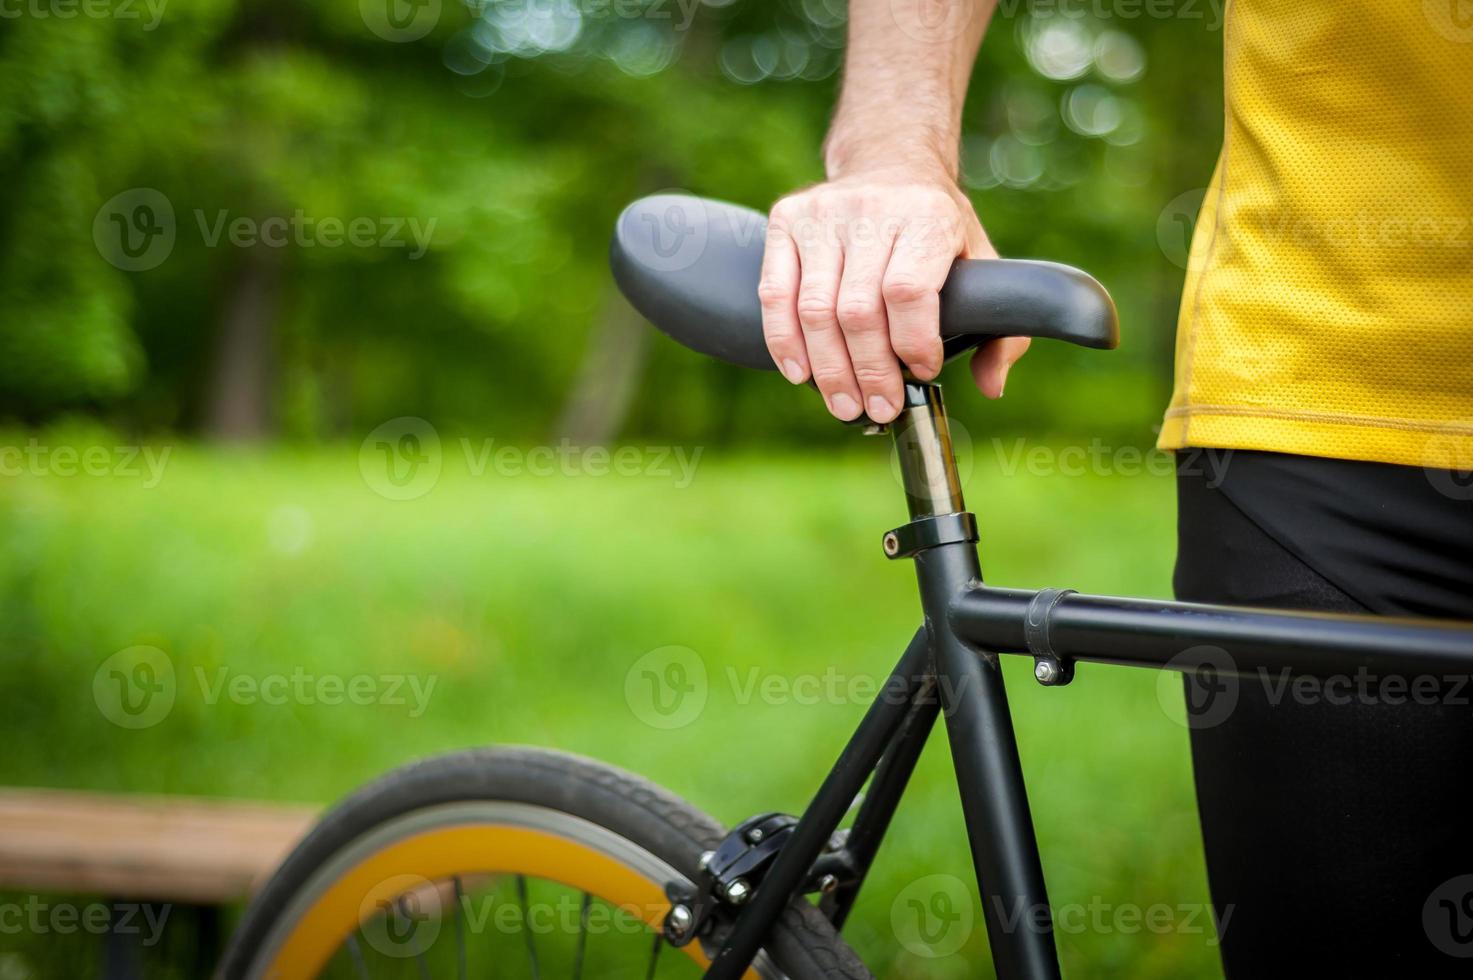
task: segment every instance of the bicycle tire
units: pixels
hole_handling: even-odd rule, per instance
[[[281,958],[322,930],[324,919],[318,911],[369,857],[388,854],[412,842],[421,847],[427,835],[472,831],[480,843],[496,848],[488,834],[510,835],[531,821],[537,830],[577,847],[595,846],[661,891],[664,884],[652,870],[663,866],[690,880],[696,873],[700,854],[721,840],[724,830],[714,819],[668,791],[640,777],[580,756],[529,747],[496,747],[439,756],[405,766],[364,787],[333,808],[286,859],[249,906],[226,951],[219,973],[228,980],[273,976],[314,976],[322,964]],[[801,898],[795,898],[776,924],[756,968],[761,976],[784,976],[797,980],[864,980],[872,975],[816,907]],[[456,874],[497,873],[509,869],[477,866],[474,857],[455,857],[468,864]],[[329,927],[349,934],[360,925],[355,914],[353,922],[332,922]],[[599,897],[614,903],[630,896],[604,894]],[[703,960],[697,943],[684,950]]]

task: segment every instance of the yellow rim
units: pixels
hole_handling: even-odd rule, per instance
[[[660,886],[598,850],[543,831],[489,824],[473,824],[430,830],[396,841],[350,868],[327,888],[297,921],[271,961],[266,975],[277,980],[306,980],[317,977],[330,958],[371,912],[402,894],[406,880],[435,881],[486,873],[518,874],[557,882],[593,895],[640,917],[657,932],[670,905]],[[704,969],[710,963],[696,942],[681,949]],[[758,980],[755,971],[749,970],[743,980]]]

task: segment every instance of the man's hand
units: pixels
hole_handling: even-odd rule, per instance
[[[944,167],[901,166],[855,172],[782,198],[772,209],[759,290],[764,332],[769,350],[785,377],[795,385],[814,378],[833,416],[849,422],[864,412],[873,422],[889,422],[900,412],[902,394],[901,363],[922,380],[932,379],[943,365],[939,323],[939,292],[956,257],[997,258],[971,204]],[[1028,338],[1009,338],[988,344],[973,357],[972,372],[980,390],[990,398],[1001,397],[1008,369],[1027,350]]]

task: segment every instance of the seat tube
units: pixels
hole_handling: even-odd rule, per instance
[[[982,580],[976,548],[972,541],[951,541],[922,549],[914,555],[928,635],[994,963],[999,977],[1056,980],[1060,975],[1045,884],[998,657],[975,651],[953,633],[948,612],[955,598]],[[892,425],[901,478],[913,522],[963,512],[963,496],[940,388],[932,384],[906,383],[906,408]]]

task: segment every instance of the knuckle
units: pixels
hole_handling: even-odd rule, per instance
[[[847,331],[864,331],[877,329],[880,325],[883,308],[878,295],[873,297],[865,296],[842,297],[836,309],[837,317],[842,327]]]
[[[880,358],[856,363],[854,367],[854,373],[857,380],[864,389],[869,390],[885,388],[898,376],[898,368],[891,358]]]
[[[937,352],[939,345],[939,338],[932,332],[912,329],[893,332],[892,347],[898,356],[907,360],[929,361]]]
[[[840,363],[828,362],[814,363],[811,376],[822,392],[831,393],[846,387],[850,376],[846,366]]]
[[[931,296],[938,294],[938,290],[924,283],[913,275],[907,274],[897,274],[886,277],[882,286],[882,292],[886,302],[899,305],[915,305],[929,300]]]
[[[804,291],[800,293],[797,304],[797,310],[800,321],[806,326],[821,328],[836,326],[835,302],[832,298],[821,293]]]
[[[776,280],[764,280],[759,283],[757,291],[759,301],[765,309],[782,309],[791,303],[794,293],[790,285]]]

